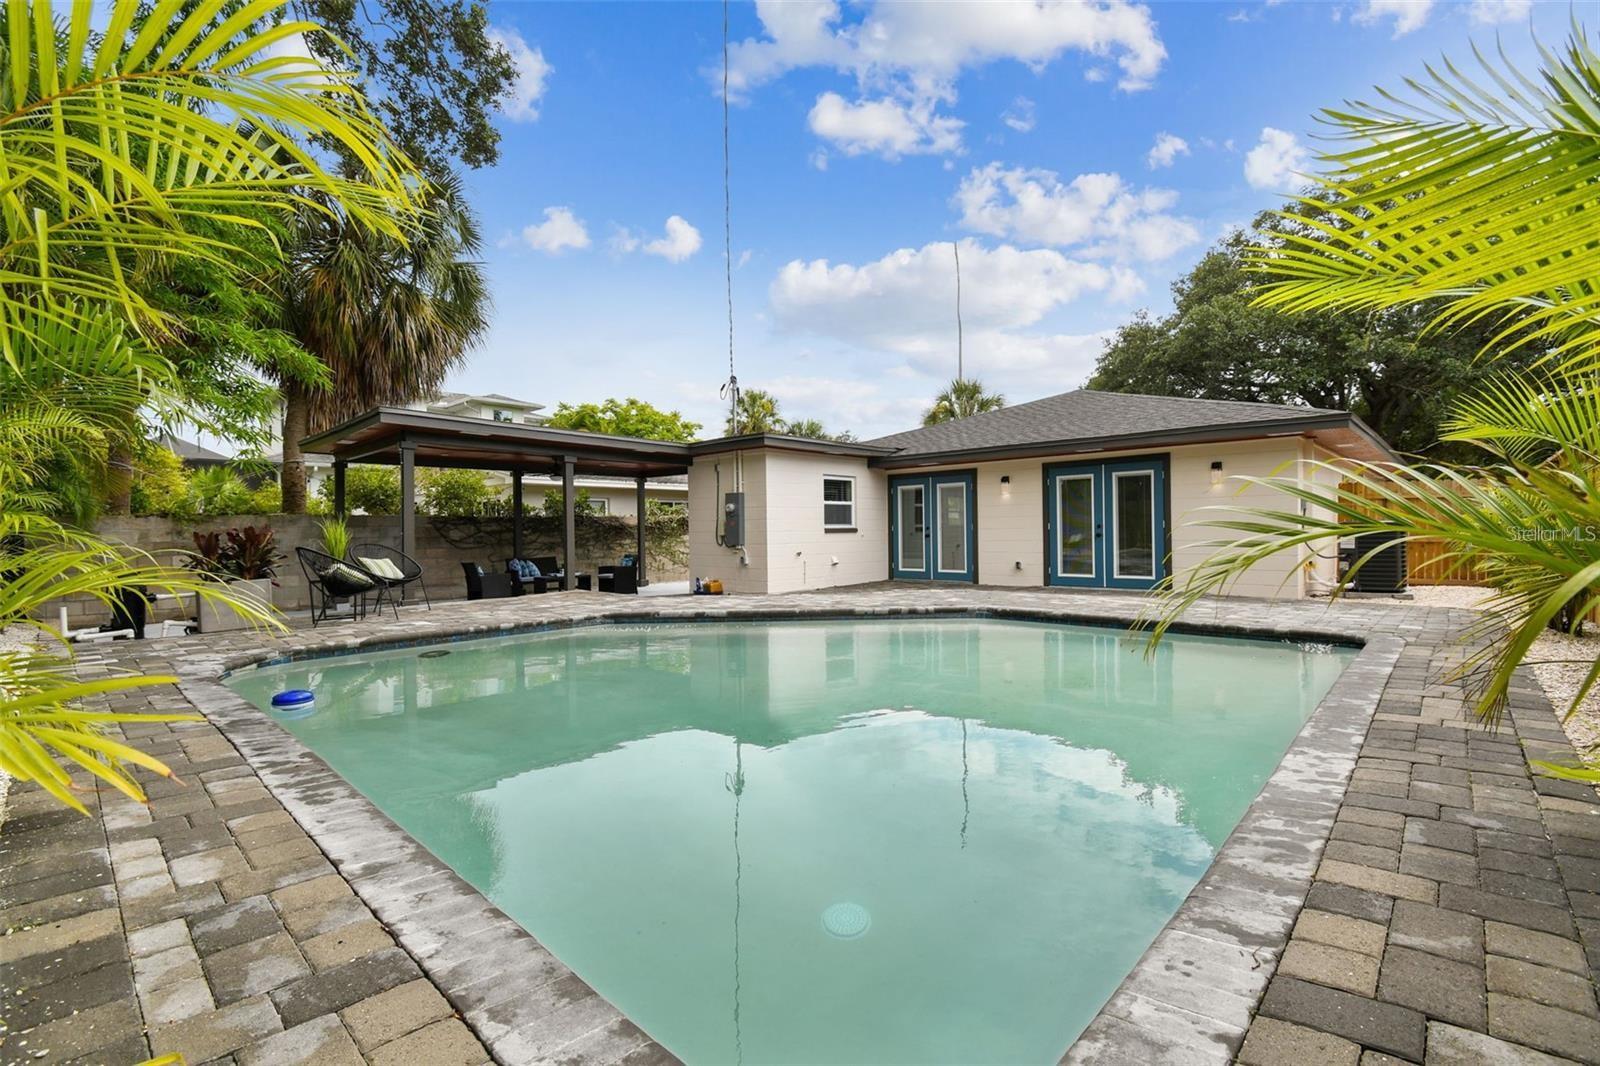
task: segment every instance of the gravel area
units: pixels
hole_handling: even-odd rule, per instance
[[[1529,654],[1535,676],[1560,715],[1571,702],[1596,658],[1600,656],[1600,625],[1588,623],[1581,638],[1546,630],[1535,642]],[[1600,685],[1586,696],[1576,713],[1563,719],[1563,726],[1573,745],[1591,761],[1600,761]],[[1461,586],[1415,586],[1410,589],[1415,603],[1428,606],[1479,609],[1489,596],[1490,590]]]

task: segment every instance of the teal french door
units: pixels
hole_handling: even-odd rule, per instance
[[[1059,464],[1045,468],[1046,540],[1049,584],[1066,586],[1149,589],[1166,576],[1168,551],[1167,520],[1167,466],[1165,457],[1112,462]]]
[[[899,579],[975,582],[976,578],[975,476],[971,472],[890,478],[890,548],[892,577]]]

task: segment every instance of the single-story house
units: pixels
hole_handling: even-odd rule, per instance
[[[1210,505],[1299,506],[1281,493],[1228,480],[1231,475],[1284,475],[1331,480],[1331,472],[1307,469],[1307,460],[1399,461],[1386,442],[1350,412],[1271,404],[1162,397],[1080,390],[863,442],[833,442],[760,434],[691,443],[688,479],[691,574],[716,579],[731,593],[774,593],[896,579],[1032,586],[1144,589],[1200,563],[1224,531],[1197,525],[1196,509]],[[1287,553],[1256,567],[1231,589],[1235,594],[1304,597],[1335,580],[1337,555],[1331,546]]]

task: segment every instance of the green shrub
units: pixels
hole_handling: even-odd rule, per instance
[[[189,475],[179,458],[168,449],[153,442],[146,442],[135,455],[130,501],[132,515],[186,516],[188,507]]]
[[[397,468],[388,466],[352,465],[345,470],[345,502],[347,513],[361,512],[368,515],[396,515],[400,508],[400,476]],[[332,513],[334,500],[334,479],[331,475],[320,484],[317,494],[326,507],[317,509],[314,513]]]
[[[282,512],[282,495],[280,485],[275,481],[266,481],[251,491],[245,514],[277,514]]]
[[[489,485],[482,471],[441,469],[424,472],[420,480],[422,511],[432,515],[450,517],[471,517],[500,513],[502,508],[498,506],[498,493]]]
[[[251,499],[251,491],[244,481],[232,470],[226,467],[213,467],[195,471],[189,479],[186,515],[204,517],[248,513]]]

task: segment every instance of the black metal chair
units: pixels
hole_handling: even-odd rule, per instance
[[[401,602],[407,598],[406,589],[414,583],[421,591],[426,609],[432,610],[423,576],[423,570],[419,563],[403,552],[378,542],[363,542],[351,545],[347,551],[347,557],[350,562],[372,575],[389,589],[392,602],[397,591]],[[382,562],[389,562],[400,576],[393,576],[385,571]]]
[[[349,600],[354,604],[355,618],[365,618],[367,609],[366,596],[374,595],[374,605],[380,614],[383,601],[387,596],[394,610],[394,602],[388,586],[361,567],[338,559],[324,552],[302,546],[295,549],[313,597],[313,626],[328,618],[329,611],[337,606],[341,600]]]
[[[522,590],[514,575],[507,573],[487,573],[478,563],[462,561],[461,565],[463,569],[466,583],[468,600],[479,600],[487,598],[504,598],[522,594]]]

